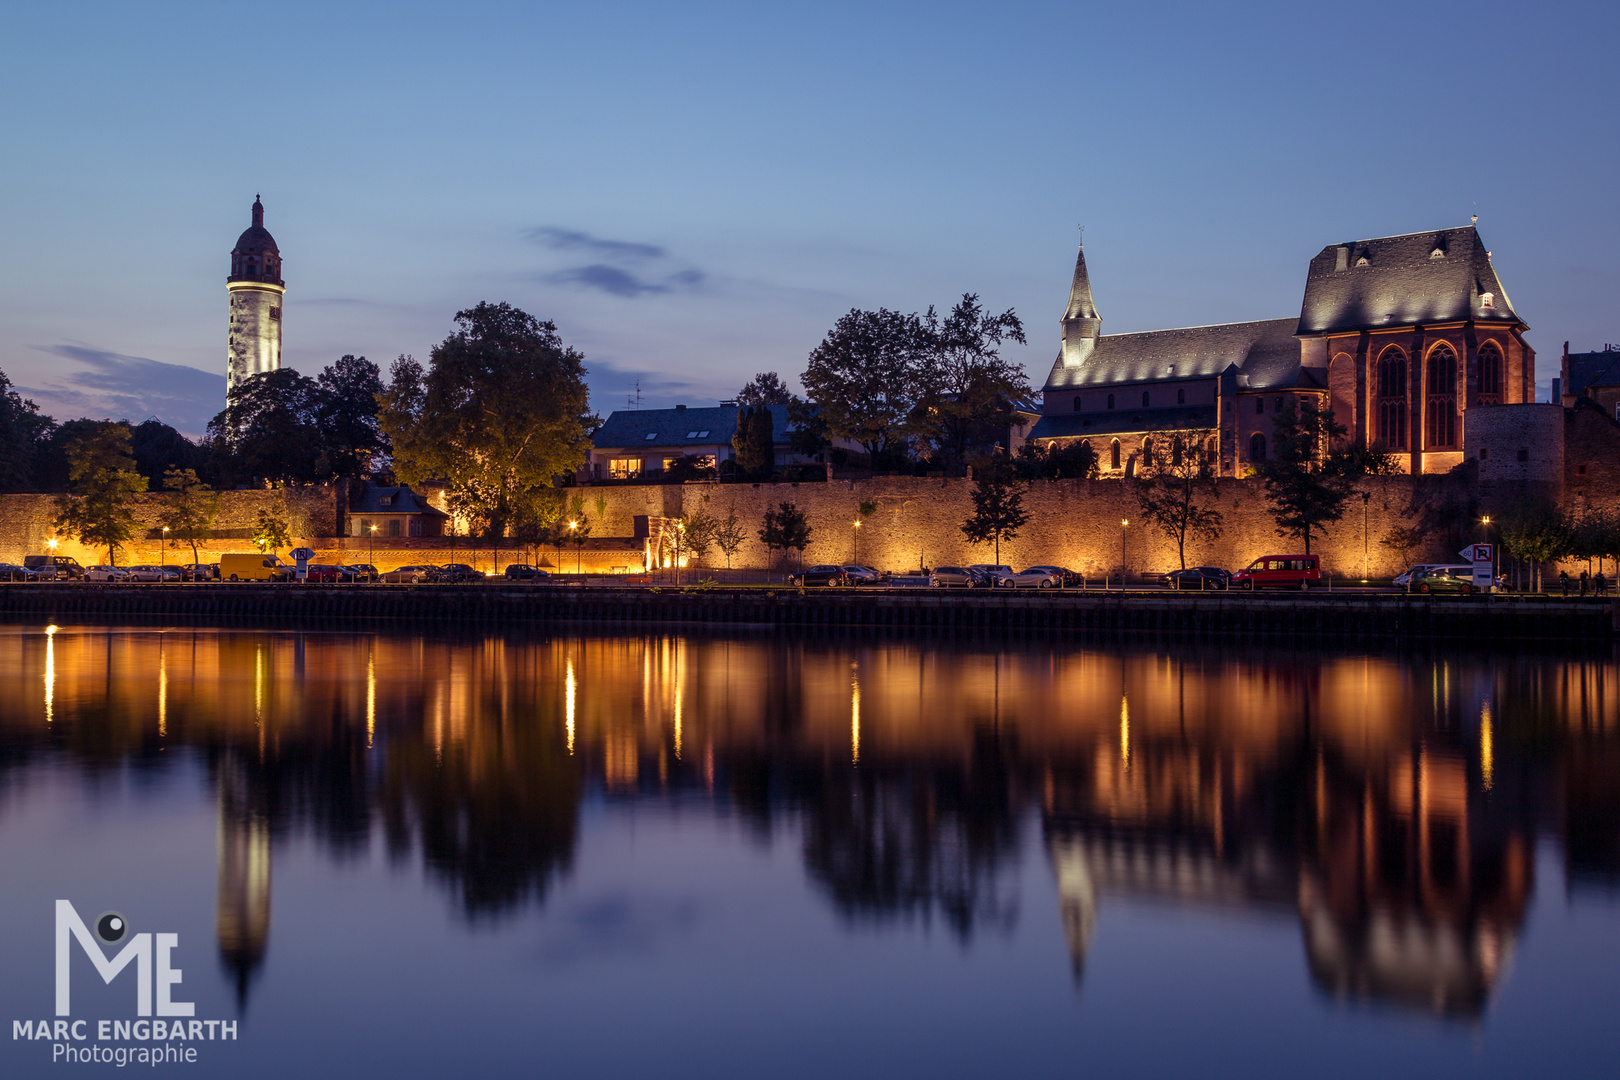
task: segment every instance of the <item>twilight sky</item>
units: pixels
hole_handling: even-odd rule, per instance
[[[587,357],[595,410],[622,408],[639,378],[643,405],[713,403],[762,369],[796,382],[808,353],[847,308],[947,306],[966,289],[1025,318],[1031,345],[1018,352],[1038,386],[1055,355],[1080,221],[1105,333],[1297,315],[1308,260],[1327,243],[1465,224],[1473,211],[1516,309],[1530,322],[1543,398],[1565,339],[1578,351],[1620,340],[1615,45],[1620,5],[1595,3],[1119,4],[701,4],[243,4],[15,4],[0,10],[0,369],[55,416],[160,417],[195,435],[223,404],[228,254],[259,192],[286,264],[284,363],[311,375],[344,353],[425,358],[461,307],[503,299],[552,321]]]

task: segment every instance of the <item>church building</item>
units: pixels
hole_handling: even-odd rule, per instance
[[[1267,458],[1272,419],[1287,402],[1314,400],[1330,407],[1356,446],[1381,445],[1410,473],[1445,472],[1463,460],[1466,415],[1473,406],[1534,402],[1534,351],[1522,337],[1527,327],[1512,308],[1476,228],[1471,226],[1329,245],[1310,261],[1299,317],[1102,336],[1082,245],[1064,318],[1062,348],[1043,389],[1042,417],[1029,439],[1046,443],[1090,439],[1106,475],[1132,475],[1159,432],[1179,431],[1199,437],[1221,476],[1244,476]]]
[[[231,268],[227,283],[229,298],[229,339],[227,369],[227,392],[247,376],[278,370],[281,365],[281,334],[284,282],[281,277],[281,258],[276,243],[264,226],[264,209],[257,195],[251,211],[251,226],[240,235],[231,255]]]

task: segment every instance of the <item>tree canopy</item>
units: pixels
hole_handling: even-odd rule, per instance
[[[774,447],[775,439],[773,418],[769,408],[760,405],[742,408],[737,416],[737,431],[732,441],[735,463],[745,479],[756,480],[769,479],[775,468]]]
[[[1165,536],[1177,544],[1180,568],[1186,569],[1186,546],[1189,539],[1214,540],[1224,527],[1224,516],[1216,507],[1218,483],[1211,458],[1205,448],[1206,432],[1171,432],[1151,436],[1152,452],[1144,463],[1144,470],[1133,483],[1141,515]]]
[[[227,393],[227,407],[210,422],[209,435],[215,446],[225,451],[227,476],[236,481],[306,484],[321,478],[323,439],[320,423],[320,384],[289,367],[240,379]]]
[[[482,303],[455,316],[459,329],[433,349],[427,369],[409,357],[401,357],[392,367],[390,384],[379,394],[381,431],[392,442],[395,472],[408,484],[436,478],[447,482],[452,506],[487,529],[501,531],[560,476],[573,472],[585,460],[589,444],[584,355],[563,343],[553,322],[543,322],[505,303]]]
[[[1004,539],[1010,540],[1016,538],[1018,530],[1028,521],[1029,513],[1023,506],[1024,483],[1006,459],[989,459],[976,469],[974,487],[971,494],[975,512],[960,526],[969,541],[976,544],[994,543],[995,561],[999,564],[999,543]]]
[[[1273,418],[1273,455],[1259,467],[1279,536],[1299,538],[1308,554],[1313,535],[1319,535],[1325,526],[1341,519],[1359,473],[1356,463],[1341,452],[1329,452],[1328,447],[1345,435],[1345,428],[1334,419],[1330,408],[1319,407],[1315,401],[1306,400],[1300,403],[1288,402]]]
[[[315,412],[331,476],[361,478],[369,475],[378,459],[387,455],[389,447],[378,423],[378,396],[383,389],[378,366],[362,356],[344,355],[317,376],[319,393]]]
[[[929,333],[917,314],[904,314],[880,308],[876,311],[852,310],[842,317],[811,354],[800,380],[817,406],[831,436],[856,442],[867,452],[874,467],[903,456],[904,441],[910,433],[914,413],[922,399],[929,362]]]
[[[975,452],[993,448],[998,431],[1013,422],[1016,406],[1033,392],[1022,369],[999,355],[1003,341],[1026,342],[1021,322],[1012,308],[1000,314],[985,313],[976,294],[966,293],[942,321],[931,307],[923,319],[926,345],[920,428],[931,440],[943,464],[964,465]]]
[[[742,406],[786,405],[794,398],[786,384],[776,372],[764,372],[758,374],[737,393],[737,403]]]
[[[0,370],[0,493],[37,490],[35,461],[55,426],[53,420],[40,412],[36,404],[17,393],[4,372]]]
[[[116,552],[134,535],[135,517],[131,504],[134,496],[147,490],[147,479],[138,472],[132,450],[129,424],[106,421],[95,424],[65,447],[72,493],[57,499],[57,526],[90,547],[107,549],[109,564],[116,564]]]

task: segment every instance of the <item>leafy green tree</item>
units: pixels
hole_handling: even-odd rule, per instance
[[[134,496],[147,490],[147,480],[138,472],[132,450],[129,424],[103,421],[67,445],[65,453],[70,466],[69,480],[73,494],[58,498],[56,526],[89,546],[107,549],[108,565],[116,565],[116,553],[134,534],[136,520],[131,504]]]
[[[727,569],[730,570],[732,560],[746,538],[746,531],[733,506],[724,520],[718,522],[715,529],[715,541],[727,558]]]
[[[36,489],[35,462],[55,426],[51,418],[42,414],[32,400],[22,398],[12,387],[10,380],[0,370],[0,493],[18,492]]]
[[[717,533],[720,523],[711,515],[704,510],[700,509],[681,517],[680,522],[680,531],[684,538],[683,542],[694,563],[701,563],[717,540]]]
[[[1066,478],[1095,479],[1100,472],[1100,464],[1097,452],[1088,439],[1080,439],[1061,443],[1051,442],[1044,443],[1026,442],[1014,460],[1019,474],[1026,479],[1055,479]]]
[[[829,452],[832,448],[827,423],[819,408],[810,402],[794,397],[787,404],[787,418],[789,426],[787,441],[791,451],[814,461],[825,461]],[[844,452],[839,450],[834,459],[837,463]]]
[[[995,441],[995,432],[1008,426],[1015,417],[1015,404],[1028,398],[1032,392],[1021,366],[1004,359],[999,353],[1003,341],[1027,342],[1021,322],[1012,308],[1000,314],[985,313],[976,294],[966,293],[942,321],[931,307],[923,319],[927,348],[922,378],[925,389],[921,403],[922,430],[932,441],[944,463],[961,466],[976,452],[989,449]]]
[[[451,502],[463,513],[500,533],[520,511],[525,493],[552,487],[556,478],[574,472],[587,456],[587,392],[582,354],[563,343],[553,322],[543,322],[507,304],[482,303],[456,314],[459,329],[434,348],[427,370],[408,356],[393,364],[390,385],[379,394],[381,430],[392,443],[395,470],[407,484],[442,478],[448,485]]]
[[[534,562],[538,564],[538,548],[549,541],[555,534],[555,528],[562,515],[564,508],[560,500],[550,491],[531,491],[519,495],[516,499],[510,533],[524,548],[534,552]],[[605,500],[599,496],[599,506],[605,504]]]
[[[238,481],[304,485],[322,478],[322,472],[330,473],[325,462],[319,412],[321,397],[317,382],[288,367],[242,379],[229,390],[226,408],[209,423],[209,434],[215,445],[225,450],[228,474]]]
[[[1387,547],[1395,553],[1403,570],[1411,565],[1409,561],[1411,551],[1421,546],[1427,538],[1427,530],[1420,523],[1393,525],[1379,541],[1381,545]]]
[[[284,514],[271,510],[259,509],[251,541],[262,552],[267,554],[277,552],[282,548],[290,546],[291,542],[289,522]]]
[[[746,407],[777,405],[787,405],[793,398],[789,388],[776,372],[764,372],[758,374],[737,393],[737,404]]]
[[[840,318],[824,340],[812,352],[800,380],[810,400],[817,405],[832,437],[852,440],[863,447],[874,469],[904,458],[904,443],[911,433],[914,414],[922,400],[924,381],[929,362],[930,337],[920,317],[887,310],[865,311],[855,309]]]
[[[383,389],[378,366],[362,356],[345,355],[322,371],[317,378],[318,392],[316,415],[325,456],[334,477],[363,478],[371,472],[375,462],[388,454],[388,441],[383,435],[378,422],[378,397]]]
[[[974,487],[971,495],[975,511],[960,527],[969,540],[973,544],[994,543],[995,562],[999,564],[999,542],[1016,538],[1018,530],[1027,522],[1029,515],[1023,504],[1025,484],[1004,459],[992,458],[985,461],[975,469]]]
[[[774,422],[770,409],[764,406],[754,406],[740,409],[737,419],[737,431],[732,441],[734,456],[738,467],[745,478],[757,480],[768,479],[774,471]]]
[[[199,541],[208,537],[218,510],[220,498],[217,492],[201,480],[194,469],[171,468],[165,473],[164,486],[171,493],[160,523],[167,528],[169,542],[175,545],[190,544],[194,564],[200,561],[197,545]]]
[[[1550,505],[1526,504],[1514,508],[1505,516],[1499,528],[1503,546],[1511,556],[1529,565],[1532,591],[1542,592],[1542,569],[1570,555],[1574,544],[1574,531],[1561,511]]]
[[[1218,537],[1224,526],[1224,515],[1214,507],[1219,494],[1217,477],[1204,447],[1206,435],[1202,433],[1173,432],[1152,436],[1153,458],[1132,482],[1142,517],[1177,545],[1180,568],[1186,569],[1185,549],[1189,538],[1209,542]]]
[[[798,509],[794,503],[783,501],[776,510],[767,510],[764,516],[763,526],[758,533],[759,539],[767,545],[768,555],[778,548],[785,551],[796,549],[800,554],[801,563],[803,551],[810,541],[812,530],[804,511]]]
[[[1308,554],[1312,537],[1342,518],[1359,473],[1354,463],[1329,449],[1333,441],[1345,437],[1345,428],[1335,420],[1330,409],[1320,408],[1316,402],[1308,400],[1301,403],[1288,402],[1273,418],[1273,454],[1257,469],[1264,483],[1279,536],[1299,538]]]

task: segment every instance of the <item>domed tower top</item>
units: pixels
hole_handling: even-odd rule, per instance
[[[276,242],[263,225],[264,209],[257,195],[252,208],[252,225],[239,236],[231,255],[232,261],[229,281],[260,282],[277,285],[285,285],[281,277],[281,259]]]

